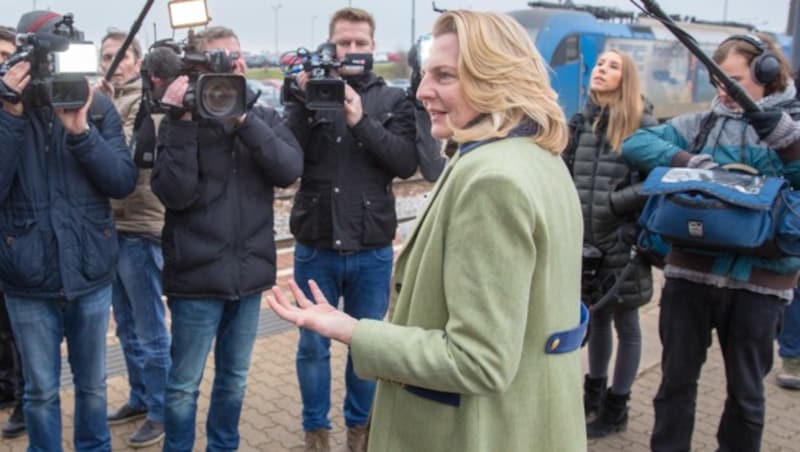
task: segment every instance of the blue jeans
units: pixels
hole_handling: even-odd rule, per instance
[[[66,337],[69,362],[71,366],[75,388],[74,444],[76,451],[111,451],[111,440],[106,417],[106,337],[111,299],[111,284],[72,300],[29,298],[6,294],[7,306],[22,360],[24,379],[23,407],[29,439],[29,452],[62,450],[61,434],[62,430],[59,391],[61,364],[60,346],[62,338]]]
[[[778,337],[779,351],[779,355],[783,358],[800,358],[800,289],[795,289],[795,293],[794,298],[791,303],[785,306],[784,312],[782,329]]]
[[[208,451],[235,451],[239,445],[238,426],[259,318],[261,293],[236,300],[170,298],[168,303],[172,316],[172,338],[171,353],[172,361],[166,393],[164,451],[193,451],[197,405],[199,388],[209,351],[216,336],[214,352],[215,373],[206,427]]]
[[[170,363],[169,350],[170,340],[165,321],[165,306],[162,300],[161,272],[163,267],[163,260],[160,247],[157,243],[137,235],[118,234],[119,255],[116,275],[113,286],[112,306],[117,328],[116,332],[123,350],[127,368],[130,391],[128,403],[131,407],[147,409],[149,419],[156,422],[164,422],[164,396]]]
[[[294,259],[294,278],[307,297],[311,298],[307,280],[312,279],[317,283],[329,302],[337,307],[341,296],[344,300],[344,312],[356,318],[382,319],[387,312],[394,249],[390,246],[343,255],[333,250],[312,248],[298,243],[295,248]],[[329,420],[331,379],[330,360],[330,340],[316,333],[301,328],[296,364],[303,405],[303,428],[307,431],[332,428]],[[351,358],[348,352],[345,377],[346,393],[343,408],[346,426],[366,425],[375,389],[375,381],[358,378],[355,374]]]

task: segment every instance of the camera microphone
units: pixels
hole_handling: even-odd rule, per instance
[[[50,52],[62,52],[67,50],[70,44],[70,40],[67,37],[47,32],[37,32],[35,33],[21,34],[17,36],[18,46],[22,46],[28,44],[32,44],[43,51]]]
[[[167,47],[157,47],[150,51],[143,61],[143,65],[152,76],[165,80],[171,80],[180,73],[182,66],[182,62],[179,56],[171,49]]]

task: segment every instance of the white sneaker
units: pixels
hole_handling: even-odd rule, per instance
[[[781,371],[777,376],[777,383],[781,388],[796,390],[800,390],[800,358],[783,358],[783,367]]]

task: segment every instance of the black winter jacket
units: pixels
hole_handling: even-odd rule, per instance
[[[291,214],[290,227],[297,241],[311,247],[351,251],[374,248],[389,245],[394,237],[397,221],[391,183],[394,177],[406,178],[414,174],[418,164],[415,142],[416,134],[414,106],[403,90],[386,86],[383,80],[370,72],[359,78],[347,80],[360,96],[365,116],[352,128],[348,128],[343,111],[310,111],[301,104],[288,107],[287,122],[304,150],[304,172]]]
[[[294,137],[274,110],[256,107],[250,110],[244,123],[235,129],[213,120],[181,121],[165,117],[160,126],[158,152],[152,175],[152,189],[166,207],[162,244],[165,264],[163,273],[164,291],[170,297],[236,299],[258,293],[274,285],[276,273],[276,256],[273,227],[273,186],[289,186],[302,172],[302,153]]]
[[[617,276],[630,261],[630,241],[623,238],[626,233],[632,233],[639,211],[620,217],[613,211],[609,202],[610,192],[640,181],[638,173],[626,164],[619,152],[615,152],[605,138],[608,112],[590,102],[582,113],[576,114],[570,121],[571,142],[565,154],[579,195],[584,219],[584,241],[599,248],[604,254],[601,266],[591,285],[597,289],[598,297],[612,286]],[[618,294],[619,298],[610,302],[607,307],[627,309],[635,308],[647,303],[652,295],[652,277],[649,265],[637,259],[635,269],[621,286]],[[641,122],[642,127],[656,125],[657,121],[646,113]],[[593,128],[593,123],[600,116],[596,134]]]

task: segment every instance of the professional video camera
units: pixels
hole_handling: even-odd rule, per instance
[[[170,40],[157,41],[151,48],[142,65],[143,80],[148,96],[157,102],[152,106],[156,112],[160,109],[168,110],[172,107],[157,103],[163,93],[151,85],[151,77],[156,77],[169,83],[179,75],[188,75],[190,82],[189,88],[184,98],[184,108],[203,117],[221,119],[241,116],[247,110],[247,90],[245,76],[233,74],[234,62],[238,56],[219,49],[200,51],[195,49],[190,38],[188,43],[181,43]]]
[[[416,97],[416,92],[421,81],[422,67],[422,63],[428,57],[432,43],[433,38],[431,32],[420,36],[410,50],[407,56],[407,62],[411,70],[409,89],[409,94],[412,99]]]
[[[298,48],[295,52],[288,54],[281,58],[282,63],[287,57],[290,61],[283,69],[285,79],[281,94],[281,102],[285,105],[290,104],[296,101],[304,102],[307,108],[311,110],[334,110],[342,108],[345,98],[345,82],[340,76],[351,76],[361,74],[372,69],[372,55],[368,53],[347,53],[342,61],[336,60],[336,45],[327,41],[319,46],[316,52],[310,52],[304,48]],[[294,76],[300,70],[307,72],[310,76],[305,88],[305,94],[302,93]]]
[[[6,74],[10,67],[23,61],[28,61],[31,65],[30,73],[31,81],[21,94],[14,92],[0,81],[0,95],[4,101],[12,103],[25,102],[26,107],[37,108],[48,106],[63,109],[77,109],[86,104],[89,94],[89,86],[86,76],[97,74],[97,53],[93,43],[84,40],[83,33],[73,27],[74,18],[72,14],[64,14],[52,32],[40,32],[17,35],[17,51],[0,69],[0,77]]]
[[[196,38],[191,27],[207,25],[210,21],[206,0],[168,0],[170,24],[173,29],[190,28],[186,41],[178,42],[170,39],[158,41],[152,45],[142,64],[143,100],[151,113],[180,110],[188,110],[198,114],[202,117],[221,119],[243,116],[247,109],[247,88],[245,76],[233,74],[235,60],[240,56],[221,49],[201,51],[196,48]],[[190,81],[189,88],[183,100],[183,108],[178,108],[161,104],[160,100],[168,84],[180,75],[187,75]],[[159,79],[163,82],[158,86],[154,86],[153,79]],[[143,18],[143,14],[134,26],[137,28]]]

